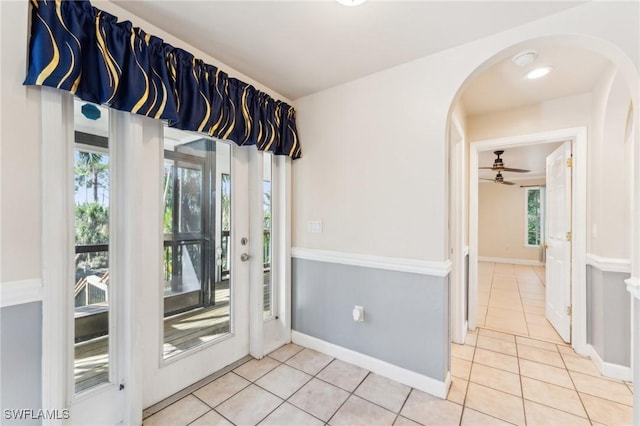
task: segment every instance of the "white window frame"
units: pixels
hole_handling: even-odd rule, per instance
[[[524,247],[531,248],[537,248],[544,243],[544,239],[545,235],[544,231],[545,225],[545,216],[544,187],[541,185],[524,188],[524,211],[525,209],[524,220],[525,224],[524,231],[524,240],[525,242]],[[540,233],[539,244],[530,244],[528,240],[529,236],[528,231],[529,218],[528,213],[528,202],[529,192],[536,190],[539,191],[540,201]]]
[[[125,424],[140,424],[142,411],[138,352],[135,328],[126,325],[136,323],[137,291],[132,283],[142,278],[136,268],[142,236],[138,229],[140,218],[129,212],[138,210],[141,172],[136,166],[141,157],[142,125],[141,118],[114,110],[110,110],[110,188],[117,197],[110,197],[110,276],[114,284],[110,300],[110,311],[119,319],[110,322],[111,341],[119,341],[120,345],[109,345],[110,357],[109,382],[76,394],[73,376],[73,313],[71,309],[72,285],[75,276],[73,264],[75,239],[74,174],[74,152],[73,95],[42,86],[41,90],[42,172],[43,301],[42,343],[44,348],[42,364],[42,408],[52,410],[70,408],[72,418],[81,421],[74,413],[91,413],[94,417],[106,420],[115,415]],[[101,398],[104,403],[91,405],[91,399]],[[55,424],[55,421],[44,419],[43,424]],[[91,412],[92,407],[99,407],[99,412]],[[113,404],[117,405],[118,412],[114,412]]]

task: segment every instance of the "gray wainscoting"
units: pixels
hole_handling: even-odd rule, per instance
[[[630,274],[626,273],[603,271],[593,265],[587,265],[587,341],[596,351],[604,362],[630,367],[631,337],[631,300],[624,281]]]
[[[441,277],[293,258],[292,263],[292,329],[302,333],[438,380],[444,381],[450,368],[449,301],[448,277]],[[365,322],[353,322],[352,311],[355,305],[364,306]]]
[[[469,256],[468,254],[464,256],[465,273],[464,277],[465,299],[464,297],[465,303],[465,319],[468,323],[469,319],[469,283],[470,285],[469,278]]]
[[[42,306],[41,302],[28,303],[0,308],[0,358],[1,362],[0,399],[0,424],[33,425],[41,424],[41,420],[20,420],[12,421],[5,418],[5,409],[32,409],[36,411],[41,408],[41,368],[42,346]]]

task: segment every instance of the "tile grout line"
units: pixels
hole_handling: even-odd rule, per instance
[[[394,413],[394,412],[385,407],[382,406],[370,400],[355,394],[356,391],[369,375],[376,374],[368,370],[362,369],[368,372],[364,377],[352,391],[348,391],[344,389],[317,376],[334,361],[339,359],[333,358],[330,362],[314,375],[312,375],[311,379],[308,381],[295,392],[285,401],[287,401],[303,387],[310,382],[314,378],[324,383],[335,387],[339,389],[349,393],[349,397],[347,397],[347,401],[351,395],[353,395],[366,401],[389,412]],[[308,375],[311,375],[303,370],[302,370],[290,365],[283,362],[282,364],[290,367]],[[330,418],[331,419],[344,404],[344,401],[337,410],[333,414]],[[307,412],[296,405],[292,404],[296,407],[309,414],[316,418],[317,417]],[[414,388],[410,386],[404,385],[410,388],[410,393]],[[303,347],[303,349],[307,349],[312,350],[312,349]],[[293,357],[287,359],[288,362]]]
[[[410,390],[402,404],[392,424],[393,426],[396,423],[401,414],[400,414],[404,408],[408,400],[414,389],[415,388],[411,387]],[[446,400],[446,399],[447,398],[443,399]],[[420,422],[415,422],[418,423]]]
[[[312,377],[297,390],[282,402],[287,402],[298,409],[317,419],[326,425],[335,415],[352,395],[354,395],[357,389],[372,372],[365,370],[367,373],[354,389],[350,392],[317,376],[338,358],[331,357],[333,358],[314,375],[309,374],[309,373],[294,366],[285,363],[296,355],[306,349],[313,350],[302,346],[302,349],[285,361],[280,363]],[[308,412],[302,408],[288,401],[313,379],[317,380],[341,390],[349,393],[349,395],[329,418],[329,420],[325,421]],[[391,411],[375,403],[364,398],[361,398],[364,400],[379,407],[391,412]],[[255,384],[262,389],[259,384]],[[264,390],[271,393],[268,389]],[[282,399],[282,398],[274,394],[276,396]]]
[[[474,361],[477,348],[477,343],[479,335],[479,331],[476,331],[475,343],[473,346],[473,354],[471,362],[471,367],[469,377],[466,381],[466,385],[462,403],[462,408],[459,421],[459,426],[461,426],[464,417],[465,411],[467,408],[466,403],[469,390],[469,385],[471,382],[471,373],[473,370]]]
[[[294,354],[287,358],[283,361],[275,360],[280,362],[280,366],[285,365],[288,367],[301,372],[307,375],[311,376],[311,378],[302,384],[299,388],[286,398],[283,398],[275,394],[267,389],[265,389],[258,384],[254,383],[255,385],[269,393],[283,400],[283,402],[271,412],[266,416],[258,422],[258,424],[263,421],[276,410],[281,406],[287,403],[321,422],[326,425],[328,422],[321,419],[311,413],[300,407],[288,401],[296,394],[305,386],[310,382],[323,370],[336,359],[334,358],[324,367],[320,369],[316,375],[312,375],[304,371],[286,363],[286,362],[290,360],[308,348],[298,345],[301,349]]]
[[[470,375],[468,382],[467,389],[465,393],[465,397],[463,405],[463,410],[461,416],[461,422],[464,411],[468,408],[503,422],[512,423],[509,421],[504,419],[488,413],[482,411],[476,410],[466,405],[466,399],[468,394],[469,388],[469,384],[473,383],[473,384],[491,389],[508,395],[516,396],[512,394],[499,389],[496,389],[490,386],[470,381],[472,380]],[[495,368],[509,373],[514,374],[513,372],[490,366],[480,363],[477,364],[485,366],[492,368]],[[476,365],[475,356],[475,349],[474,351],[474,359],[472,362],[472,370],[475,363]],[[519,380],[522,380],[520,375],[518,372]],[[491,351],[493,352],[502,354],[502,352]],[[480,333],[478,332],[477,336],[480,337]],[[514,337],[514,346],[515,344],[515,335]],[[476,341],[476,350],[477,348],[477,339]],[[504,354],[503,355],[511,356],[512,355]],[[518,371],[520,371],[519,366],[518,367]],[[524,406],[523,408],[523,415],[524,413]],[[488,335],[483,337],[489,337]],[[517,344],[516,346],[516,352],[517,350]],[[524,398],[520,398],[524,401]]]
[[[261,375],[252,381],[250,380],[251,384],[252,384],[258,388],[267,392],[281,400],[281,401],[274,409],[269,412],[255,424],[258,425],[277,410],[286,403],[286,400],[273,393],[257,384],[256,381],[259,380],[277,368],[285,363],[271,357],[267,354],[261,359],[269,358],[279,363],[278,365],[270,370]],[[292,355],[289,359],[301,352],[301,350]],[[235,423],[231,422],[229,418],[228,420],[233,424],[235,425]],[[223,417],[222,413],[218,413]],[[247,380],[247,378],[243,377]],[[247,386],[245,389],[249,387]]]
[[[522,292],[520,288],[520,282],[516,273],[515,279],[518,290],[519,299],[521,308],[522,308],[522,315],[524,320],[525,326],[527,332],[527,336],[530,338],[531,334],[529,330],[529,326],[524,308],[524,304],[522,294]]]
[[[583,402],[572,378],[569,370],[564,362],[564,358],[561,356],[564,365],[565,365],[564,369],[569,377],[574,388],[572,389],[542,380],[525,376],[528,379],[551,385],[566,389],[575,391],[579,398],[581,404],[584,410],[586,417],[583,417],[572,412],[537,401],[525,398],[523,392],[523,403],[525,400],[539,405],[545,407],[571,415],[578,417],[587,419],[590,423],[594,423],[589,416],[586,407]],[[537,363],[552,367],[559,368],[563,367],[556,367],[549,364],[539,362]],[[538,362],[536,361],[526,360],[532,362]]]
[[[345,399],[333,413],[328,419],[325,423],[327,426],[331,420],[339,411],[349,399],[353,394],[357,388],[361,385],[371,373],[369,372],[360,382],[349,394]],[[314,378],[323,382],[329,384],[338,388],[344,390],[338,386],[329,383],[316,376],[323,371],[331,364],[337,359],[333,358],[329,363],[314,375]]]
[[[286,400],[274,394],[268,390],[263,388],[254,381],[250,380],[235,372],[234,370],[256,358],[253,358],[246,361],[227,372],[221,375],[210,383],[230,373],[231,373],[249,382],[250,383],[239,390],[213,407],[193,393],[200,389],[200,388],[193,391],[191,394],[206,405],[212,409],[206,412],[201,417],[205,415],[211,411],[215,412],[226,420],[235,425],[234,423],[215,408],[220,406],[251,386],[252,384],[262,390],[269,393],[282,400],[280,404],[271,411],[263,418],[259,420],[257,424],[265,419],[286,402]],[[268,371],[255,379],[258,380],[280,366],[286,363],[271,357],[268,354],[265,356],[279,363],[279,365]],[[289,360],[306,348],[302,348],[294,354],[287,358],[285,361]],[[195,422],[197,419],[191,422],[191,423]],[[205,384],[201,387],[207,386]]]
[[[195,383],[190,385],[170,396],[143,410],[143,420],[147,419],[169,407],[181,400],[213,382],[231,372],[236,368],[251,360],[245,357],[234,363],[228,365]],[[145,417],[145,411],[147,411],[147,415]],[[206,404],[208,406],[213,409],[214,408]],[[150,414],[149,411],[153,411]]]
[[[287,403],[325,424],[328,423],[298,406],[289,402],[289,399],[292,397],[301,389],[312,380],[325,368],[335,360],[334,358],[314,376],[304,371],[285,363],[303,351],[309,348],[299,346],[301,349],[283,361],[281,361],[272,357],[268,354],[265,356],[278,362],[278,366],[272,369],[255,380],[258,380],[277,368],[284,365],[308,375],[312,377],[299,387],[299,389],[294,392],[287,398],[283,398],[267,389],[264,388],[254,381],[249,381],[250,384],[239,391],[216,406],[217,407],[221,405],[237,394],[246,389],[252,384],[270,394],[283,401],[265,416],[256,423],[256,425],[263,421],[274,412],[283,405]],[[224,417],[223,415],[213,408],[212,410]],[[246,380],[248,380],[236,373],[233,373]],[[230,423],[235,424],[225,417]]]
[[[563,356],[561,354],[561,359],[573,386],[583,409],[588,420],[593,424],[594,421],[591,418],[588,411],[584,401],[578,390],[573,378]]]
[[[520,363],[519,348],[517,342],[517,338],[514,337],[515,344],[516,348],[516,353],[518,368],[518,378],[520,385],[521,394],[522,408],[525,426],[527,425],[527,414],[525,402],[525,396],[523,383],[522,378],[522,371]]]

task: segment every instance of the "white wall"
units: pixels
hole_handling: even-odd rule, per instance
[[[444,213],[445,189],[442,184],[445,174],[444,127],[437,126],[446,118],[446,109],[433,111],[429,99],[439,96],[437,89],[413,84],[429,70],[406,66],[389,71],[393,76],[380,73],[337,88],[297,100],[298,126],[304,146],[304,158],[293,163],[294,218],[293,246],[409,258],[443,259],[446,217]],[[306,232],[306,220],[323,220],[323,234],[312,234]],[[424,245],[424,235],[429,235],[434,244]]]
[[[591,125],[591,94],[587,93],[567,97],[559,98],[536,104],[500,112],[471,116],[467,117],[468,125],[468,140],[471,142],[504,137],[537,133],[571,127],[586,126]]]
[[[626,134],[629,108],[631,101],[628,86],[616,68],[612,66],[602,76],[594,93],[593,114],[593,128],[591,133],[589,152],[591,168],[588,174],[588,187],[590,203],[588,222],[588,252],[604,257],[630,259],[631,191],[630,184],[632,180],[631,169],[631,141]]]
[[[478,186],[478,256],[483,257],[488,257],[534,261],[540,261],[540,250],[538,246],[534,247],[526,246],[526,217],[527,213],[525,192],[527,188],[521,188],[520,185],[540,185],[545,183],[544,179],[518,181],[512,186],[489,183],[483,183]]]
[[[305,156],[293,166],[294,215],[293,246],[417,259],[440,260],[448,258],[446,172],[445,145],[448,129],[447,114],[457,92],[467,77],[486,60],[499,53],[504,57],[509,56],[517,43],[540,37],[582,33],[586,38],[568,38],[566,42],[579,47],[606,49],[613,42],[619,49],[608,49],[609,56],[627,65],[627,72],[637,80],[638,52],[637,4],[625,3],[610,4],[599,2],[578,6],[556,15],[455,48],[451,49],[296,100],[298,123]],[[306,221],[320,219],[325,225],[321,235],[306,232]],[[575,99],[572,103],[588,115],[590,110]],[[469,140],[472,126],[469,122]]]
[[[0,100],[2,105],[0,120],[0,172],[1,176],[0,201],[1,216],[0,229],[1,250],[0,265],[0,283],[41,277],[41,232],[40,213],[41,209],[40,154],[40,107],[38,93],[22,85],[26,73],[27,31],[29,18],[27,2],[9,2],[1,1],[0,5],[1,11],[1,59]]]

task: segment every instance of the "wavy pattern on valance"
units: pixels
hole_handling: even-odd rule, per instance
[[[274,99],[250,85],[231,77],[216,67],[205,63],[184,50],[176,48],[132,25],[130,21],[118,22],[116,17],[94,7],[87,1],[32,1],[32,19],[28,73],[24,84],[48,86],[68,91],[87,101],[154,118],[167,120],[170,126],[181,129],[206,133],[213,137],[231,140],[240,145],[256,145],[258,149],[297,159],[301,154],[295,121],[295,110],[287,104]]]

